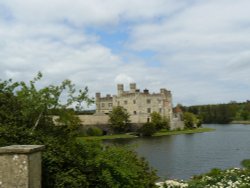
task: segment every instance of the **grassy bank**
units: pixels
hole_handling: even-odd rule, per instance
[[[115,139],[130,138],[136,138],[137,136],[130,134],[112,134],[114,135],[110,135],[96,136],[91,136],[81,137],[78,139],[89,140],[102,140]]]
[[[213,131],[216,129],[208,128],[198,128],[196,129],[185,130],[175,131],[161,131],[154,134],[153,136],[164,136],[171,135],[186,134],[192,134],[196,133],[209,132]]]
[[[187,130],[171,131],[163,130],[158,132],[153,135],[153,137],[160,136],[178,135],[179,134],[190,134],[206,132],[214,131],[216,129],[206,128],[198,128],[196,129]],[[115,139],[130,138],[134,138],[139,137],[132,134],[127,133],[125,134],[117,134],[111,135],[97,136],[93,136],[81,137],[78,139],[87,140],[102,140]]]
[[[232,121],[231,124],[250,124],[250,120],[245,120],[247,121]]]

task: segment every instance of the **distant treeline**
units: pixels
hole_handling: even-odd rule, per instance
[[[93,115],[95,112],[95,110],[91,110],[77,111],[72,108],[67,108],[69,109],[64,109],[69,112],[70,112],[70,111],[75,114],[78,115]],[[56,115],[60,114],[61,109],[50,109],[48,113],[51,115]]]
[[[248,100],[245,102],[239,103],[235,102],[231,102],[227,104],[214,104],[206,105],[188,106],[190,107],[179,105],[179,107],[185,112],[189,112],[193,113],[197,115],[202,119],[203,123],[217,123],[224,124],[229,123],[233,121],[243,121],[250,120],[250,101]]]

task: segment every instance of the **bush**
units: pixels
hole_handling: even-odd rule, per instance
[[[144,136],[152,136],[156,131],[156,130],[155,126],[151,123],[145,123],[142,127],[138,129],[138,131],[139,135]]]
[[[241,164],[244,168],[250,169],[250,159],[246,159],[242,161]]]
[[[247,169],[232,168],[232,169],[223,170],[217,169],[213,169],[208,173],[196,176],[189,180],[185,181],[179,180],[181,181],[175,180],[168,180],[164,182],[161,182],[157,183],[158,187],[161,188],[181,188],[179,187],[185,188],[183,187],[192,188],[222,188],[226,187],[235,188],[249,188],[250,186],[249,170]]]
[[[87,135],[90,136],[102,136],[103,135],[103,131],[99,128],[95,127],[91,127],[87,129]]]

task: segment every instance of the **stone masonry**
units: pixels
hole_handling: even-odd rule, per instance
[[[13,145],[11,146],[1,147],[0,150],[0,188],[41,188],[41,152],[45,147],[41,145]]]
[[[149,90],[145,89],[142,91],[136,88],[136,84],[131,82],[129,91],[124,91],[124,87],[123,84],[117,84],[117,95],[112,96],[109,94],[104,97],[101,96],[101,93],[96,93],[96,112],[95,116],[107,114],[111,112],[113,107],[118,106],[123,106],[127,110],[130,115],[131,123],[139,124],[143,123],[150,122],[150,114],[153,112],[159,112],[162,116],[170,119],[171,123],[173,118],[172,103],[172,96],[170,91],[165,89],[160,89],[159,93],[150,93]]]

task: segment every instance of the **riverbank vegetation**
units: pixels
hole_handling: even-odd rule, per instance
[[[165,129],[160,130],[160,131],[156,132],[151,136],[153,137],[164,136],[168,136],[182,134],[192,134],[197,133],[210,132],[215,130],[216,129],[208,128],[204,128],[200,127],[202,128],[193,129],[175,130],[170,131]],[[88,136],[80,137],[77,139],[82,140],[97,140],[95,141],[102,140],[118,139],[129,138],[137,138],[139,137],[135,134],[137,133],[126,133],[124,134],[115,134],[111,135],[95,136]]]
[[[246,159],[241,162],[241,163],[244,168],[234,168],[223,170],[216,168],[212,169],[210,172],[200,175],[193,176],[190,180],[185,181],[181,180],[167,180],[163,182],[159,182],[155,184],[160,188],[222,188],[226,187],[229,188],[246,188],[250,187],[250,159]]]
[[[205,132],[214,131],[214,129],[208,128],[201,128],[201,120],[194,114],[189,112],[185,112],[183,116],[184,124],[184,128],[178,128],[174,130],[170,130],[170,123],[168,119],[164,117],[161,117],[160,113],[155,112],[151,113],[151,121],[144,124],[134,132],[128,131],[129,125],[129,120],[128,122],[129,115],[125,109],[121,107],[115,107],[112,112],[110,116],[111,127],[114,133],[119,133],[117,134],[101,135],[101,129],[93,127],[87,129],[86,133],[83,137],[79,137],[79,139],[88,140],[106,140],[110,139],[129,138],[143,137],[158,136],[167,136],[181,134],[185,134],[200,133]],[[87,132],[96,133],[94,134],[90,134]]]
[[[159,112],[152,112],[150,115],[151,121],[144,124],[137,130],[137,135],[140,136],[151,136],[155,134],[155,133],[160,131],[161,130],[169,131],[170,129],[170,121],[166,117],[162,117]]]
[[[235,102],[231,102],[227,104],[217,104],[201,105],[191,106],[187,107],[187,106],[178,105],[182,110],[184,112],[190,112],[198,116],[202,119],[203,123],[215,123],[226,124],[235,121],[247,122],[246,121],[250,122],[250,102],[248,99],[248,101],[240,103]]]
[[[213,169],[208,173],[205,174],[192,177],[191,179],[186,181],[180,180],[168,180],[164,182],[160,182],[156,184],[160,188],[226,188],[249,188],[250,186],[250,170],[247,168],[242,169],[238,168],[234,168],[225,170],[217,169]]]
[[[63,188],[70,187],[74,188],[85,187],[94,187],[98,188],[105,187],[137,187],[141,188],[148,187],[155,187],[155,182],[157,178],[155,171],[149,165],[145,160],[137,156],[136,153],[125,148],[110,146],[105,146],[98,142],[89,142],[82,140],[79,143],[78,136],[78,129],[80,125],[80,121],[73,110],[69,108],[74,104],[80,112],[84,103],[89,104],[93,102],[88,96],[88,89],[81,90],[77,91],[72,83],[68,79],[57,86],[51,85],[38,89],[36,85],[38,81],[42,78],[41,72],[35,78],[28,83],[22,82],[13,82],[12,80],[0,81],[0,146],[5,146],[14,144],[29,145],[45,145],[46,149],[42,155],[42,187],[50,188],[59,187]],[[52,119],[52,115],[56,110],[58,117],[56,121]],[[98,130],[89,130],[89,134],[97,134]],[[61,99],[63,94],[64,100]]]

